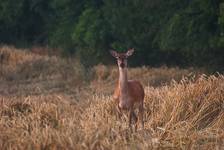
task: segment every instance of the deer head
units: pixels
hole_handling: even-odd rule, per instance
[[[117,59],[117,61],[118,67],[125,68],[127,67],[127,58],[133,54],[134,50],[135,49],[130,49],[125,53],[119,53],[113,50],[110,51],[111,55]]]

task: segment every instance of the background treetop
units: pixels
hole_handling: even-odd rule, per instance
[[[111,58],[107,50],[114,49],[121,51],[134,47],[136,51],[135,56],[130,62],[133,65],[161,65],[161,64],[185,66],[189,65],[222,67],[224,63],[224,3],[219,0],[171,0],[167,1],[157,0],[140,0],[142,1],[131,0],[127,1],[123,0],[35,0],[0,0],[0,41],[4,44],[12,44],[25,47],[33,45],[38,45],[62,48],[67,55],[74,54],[78,55],[84,65],[89,66],[99,63],[111,63]]]

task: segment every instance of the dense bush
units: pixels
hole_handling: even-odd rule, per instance
[[[205,65],[221,67],[224,60],[224,53],[222,49],[224,48],[224,4],[219,0],[194,0],[184,1],[172,0],[168,1],[156,0],[146,1],[148,0],[139,1],[131,0],[127,1],[109,0],[94,0],[90,1],[84,0],[44,0],[34,1],[22,0],[18,2],[14,0],[5,1],[1,0],[0,7],[0,41],[3,43],[27,46],[35,44],[42,45],[48,45],[52,47],[59,47],[64,49],[65,54],[75,53],[80,56],[84,65],[88,66],[96,64],[100,62],[106,63],[110,62],[108,51],[110,49],[116,49],[122,51],[128,48],[134,47],[137,52],[134,59],[131,61],[133,65],[147,64],[154,65],[166,64],[171,65]]]

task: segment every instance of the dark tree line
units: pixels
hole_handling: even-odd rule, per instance
[[[136,50],[135,58],[130,61],[134,65],[158,65],[162,64],[188,66],[189,65],[222,67],[224,63],[224,3],[220,0],[18,0],[0,0],[0,42],[6,44],[14,44],[18,46],[47,45],[54,47],[59,47],[63,48],[66,54],[74,53],[78,55],[86,66],[92,65],[100,62],[109,63],[111,58],[108,52],[109,49],[123,50],[134,47]]]

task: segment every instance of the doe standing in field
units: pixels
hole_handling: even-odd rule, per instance
[[[128,110],[129,112],[129,126],[132,132],[132,119],[133,119],[135,126],[135,130],[137,130],[137,124],[140,120],[142,127],[143,130],[144,126],[143,115],[144,93],[144,89],[140,82],[133,80],[128,80],[127,73],[127,58],[133,54],[134,50],[135,49],[131,49],[124,53],[119,53],[115,51],[111,50],[110,52],[112,56],[116,58],[119,70],[119,79],[117,87],[115,89],[114,93],[113,98],[117,105],[118,112],[120,115],[122,110]],[[138,114],[138,118],[136,115],[133,109],[137,106],[139,110]]]

